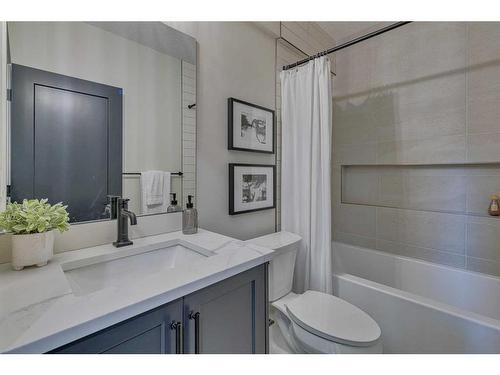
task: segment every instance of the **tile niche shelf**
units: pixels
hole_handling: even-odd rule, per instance
[[[389,208],[485,217],[492,217],[487,212],[491,194],[500,194],[500,162],[475,162],[471,163],[423,164],[349,164],[341,165],[341,203]]]

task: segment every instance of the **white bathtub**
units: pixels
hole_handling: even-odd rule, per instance
[[[334,242],[334,294],[359,307],[372,316],[380,325],[385,353],[500,353],[500,278],[438,265],[427,262],[389,254],[369,249]]]

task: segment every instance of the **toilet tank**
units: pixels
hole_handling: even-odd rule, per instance
[[[269,265],[269,297],[270,301],[274,301],[291,292],[293,280],[295,261],[301,238],[300,236],[289,232],[283,231],[252,239],[248,241],[257,245],[271,249],[274,251],[273,257]]]

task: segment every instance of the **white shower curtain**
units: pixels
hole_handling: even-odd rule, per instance
[[[332,116],[332,96],[330,62],[326,56],[311,61],[306,65],[299,68],[281,72],[282,120],[282,170],[281,225],[283,230],[299,234],[303,239],[297,258],[295,269],[294,290],[301,292],[309,289],[332,293],[331,215],[331,138]]]

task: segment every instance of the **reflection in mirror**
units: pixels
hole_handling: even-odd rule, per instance
[[[178,207],[169,207],[174,193],[180,207],[188,194],[195,195],[195,151],[196,129],[195,91],[196,85],[196,43],[194,39],[161,23],[153,22],[106,22],[102,23],[68,22],[8,22],[8,57],[11,93],[10,110],[10,168],[8,180],[11,201],[21,201],[25,198],[48,198],[51,203],[62,202],[67,204],[71,222],[109,219],[112,214],[109,205],[109,195],[130,198],[129,209],[139,215],[177,211]]]

